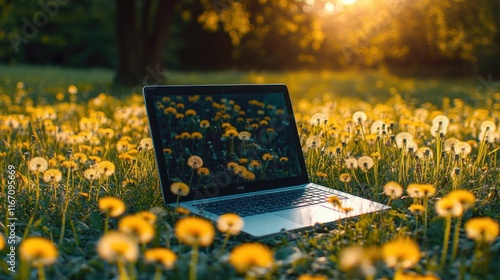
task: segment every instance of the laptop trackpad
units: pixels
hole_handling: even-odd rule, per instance
[[[302,225],[313,225],[316,223],[324,223],[331,222],[337,220],[341,218],[341,213],[335,210],[321,206],[313,206],[315,207],[300,208],[280,211],[273,214],[278,216],[289,220]]]

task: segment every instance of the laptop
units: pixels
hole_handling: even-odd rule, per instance
[[[386,205],[310,182],[306,170],[305,162],[288,90],[285,84],[242,84],[238,85],[172,85],[144,86],[143,91],[155,152],[164,202],[171,207],[181,206],[196,214],[215,221],[224,213],[235,213],[241,216],[244,222],[243,231],[255,237],[261,237],[281,232],[311,227],[318,223],[323,224],[346,218],[388,209]],[[341,202],[341,206],[327,202],[330,196]],[[186,185],[190,188],[187,194]]]

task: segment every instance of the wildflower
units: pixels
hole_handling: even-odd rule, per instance
[[[431,159],[433,157],[433,153],[431,149],[428,147],[420,147],[422,148],[418,148],[418,150],[416,152],[416,156],[421,159]]]
[[[450,152],[454,151],[456,152],[458,144],[460,143],[460,140],[459,140],[455,138],[451,137],[447,139],[446,139],[444,143],[444,151],[446,152]]]
[[[483,132],[492,132],[496,130],[496,124],[491,121],[483,121],[480,127],[480,130]]]
[[[176,207],[175,210],[176,213],[182,215],[186,215],[190,214],[190,210],[187,209],[183,207],[178,206],[180,207]]]
[[[402,186],[398,183],[393,181],[386,183],[383,188],[384,188],[384,194],[388,196],[392,199],[398,198],[402,196],[403,190]]]
[[[351,246],[353,247],[348,247],[343,249],[340,253],[340,261],[339,265],[340,269],[344,271],[348,271],[358,266],[361,262],[364,257],[364,251],[362,247],[360,246]]]
[[[262,165],[261,164],[260,162],[256,160],[252,160],[249,165],[251,166],[249,167],[258,168]]]
[[[208,246],[212,243],[215,235],[215,231],[213,225],[207,220],[202,218],[196,217],[187,217],[177,221],[175,228],[175,234],[178,239],[182,243],[189,245],[193,245]]]
[[[147,222],[152,225],[154,225],[157,219],[157,215],[154,213],[150,211],[142,211],[136,214],[137,215],[142,218]]]
[[[439,115],[435,117],[432,122],[434,124],[432,125],[444,127],[446,128],[449,124],[449,118],[443,115]]]
[[[327,280],[328,278],[326,276],[322,275],[318,275],[302,274],[296,279],[299,280]]]
[[[185,116],[196,116],[196,114],[197,114],[195,110],[191,109],[187,109],[189,110],[186,110],[185,114],[187,115]]]
[[[210,170],[209,169],[205,167],[200,167],[202,168],[198,168],[197,173],[197,174],[205,176],[208,176],[210,174]]]
[[[0,235],[0,251],[2,251],[5,246],[6,242],[5,243],[5,239],[1,233]]]
[[[379,120],[377,120],[372,123],[370,127],[370,132],[373,134],[379,135],[383,135],[387,134],[387,130],[386,125],[383,121]]]
[[[89,180],[91,180],[98,179],[100,176],[100,174],[96,168],[89,168],[83,172],[84,177]]]
[[[352,179],[351,175],[347,173],[342,173],[341,175],[340,173],[339,179],[340,181],[345,183],[349,183]]]
[[[200,127],[203,128],[208,128],[210,126],[210,122],[207,120],[202,120],[200,123]]]
[[[154,149],[153,148],[153,146],[152,139],[148,137],[149,138],[143,138],[139,143],[139,147],[146,151]]]
[[[475,218],[468,220],[465,225],[465,229],[467,237],[482,242],[491,243],[496,240],[496,239],[499,234],[499,223],[496,221],[488,217],[481,217]]]
[[[99,200],[99,209],[103,212],[109,213],[109,216],[114,217],[120,216],[120,215],[124,213],[125,209],[125,205],[122,200],[119,199],[114,197],[104,197],[100,199]]]
[[[102,161],[97,164],[97,169],[99,173],[107,177],[111,176],[115,171],[115,164],[109,161]]]
[[[447,196],[442,198],[435,204],[437,214],[442,217],[458,217],[462,215],[463,213],[463,208],[461,204],[450,196]]]
[[[56,183],[62,180],[62,172],[56,169],[49,169],[43,173],[43,180],[48,183]]]
[[[412,142],[413,142],[413,137],[410,133],[406,132],[400,132],[402,133],[398,133],[395,137],[396,143],[398,148],[405,148],[406,145]]]
[[[239,234],[242,229],[244,224],[243,220],[239,215],[231,213],[227,213],[220,216],[217,222],[217,227],[220,232],[235,235]]]
[[[413,240],[409,238],[404,237],[400,237],[396,239],[385,243],[382,247],[382,256],[384,261],[388,267],[405,268],[409,268],[415,265],[419,261],[421,257],[421,253],[418,244]]]
[[[475,197],[473,193],[467,190],[455,190],[448,194],[448,196],[457,201],[460,203],[464,211],[469,209],[474,205],[475,201]]]
[[[358,166],[364,171],[366,171],[372,168],[374,164],[374,162],[372,158],[368,156],[363,156],[358,159]]]
[[[174,252],[169,249],[165,248],[153,248],[146,250],[144,253],[144,258],[147,263],[157,263],[162,265],[167,269],[172,269],[176,260],[177,260],[177,256]]]
[[[436,188],[431,184],[421,184],[417,186],[419,187],[421,192],[424,196],[425,197],[432,197],[436,192]]]
[[[317,173],[316,171],[316,176],[324,179],[325,178],[329,175],[328,174],[323,172],[318,171]]]
[[[337,196],[333,195],[334,196],[330,196],[327,198],[327,202],[331,204],[335,207],[340,207],[340,208],[342,207],[342,203],[341,199]]]
[[[463,156],[464,157],[468,155],[472,150],[471,146],[469,143],[465,142],[459,142],[456,147],[455,153]]]
[[[346,167],[349,169],[354,169],[358,168],[358,162],[356,158],[349,158],[345,160]]]
[[[247,141],[250,140],[251,134],[250,132],[246,131],[241,131],[240,133],[239,131],[238,138],[243,141]]]
[[[250,181],[255,179],[255,174],[253,172],[249,171],[245,171],[242,173],[242,177],[246,180],[250,180]]]
[[[352,117],[356,125],[361,125],[366,121],[367,117],[367,116],[364,112],[360,111],[358,111],[354,113]]]
[[[46,239],[42,237],[31,237],[24,239],[19,248],[20,257],[29,263],[33,266],[45,266],[53,264],[57,260],[58,254],[57,248],[55,246],[51,241]]]
[[[282,157],[278,160],[281,162],[287,162],[289,160],[288,157]]]
[[[138,244],[136,242],[132,237],[125,233],[121,232],[109,232],[102,236],[99,240],[97,244],[97,252],[101,258],[110,263],[122,262],[125,261],[130,262],[134,262],[137,260],[139,252]]]
[[[170,188],[171,192],[177,195],[182,196],[186,196],[189,194],[190,190],[189,186],[186,184],[182,182],[175,182],[171,184]]]
[[[67,93],[73,94],[73,95],[78,93],[78,88],[74,85],[70,85],[67,90],[69,92]]]
[[[232,129],[230,129],[225,132],[225,136],[228,137],[233,138],[238,136],[240,134],[236,131],[238,130]]]
[[[132,235],[138,238],[139,242],[143,244],[149,242],[153,239],[155,232],[153,226],[140,215],[130,215],[125,217],[120,220],[118,225],[119,231],[127,233]]]
[[[412,204],[408,209],[414,214],[418,214],[416,215],[423,213],[425,211],[425,207],[423,205],[419,204]]]
[[[274,260],[272,251],[267,247],[260,243],[244,243],[234,248],[230,254],[229,259],[229,263],[240,273],[244,273],[249,270],[255,268],[271,269],[273,265]]]
[[[73,156],[73,158],[77,161],[81,163],[83,163],[87,161],[87,156],[83,153],[74,153]]]
[[[326,124],[328,120],[326,116],[324,114],[320,113],[317,113],[313,115],[310,120],[310,124],[313,126],[315,125]]]
[[[424,195],[421,188],[419,184],[410,184],[409,186],[408,184],[407,191],[408,195],[412,198],[420,198],[424,197]]]
[[[190,156],[187,161],[187,165],[194,169],[197,169],[203,166],[203,161],[201,157],[197,156]]]
[[[262,158],[264,161],[268,161],[273,159],[273,156],[271,154],[267,153],[265,153],[262,157]]]
[[[29,161],[29,167],[30,171],[37,172],[44,172],[48,167],[48,161],[45,159],[41,157],[35,157]]]
[[[322,142],[320,137],[316,136],[312,135],[314,136],[310,136],[306,141],[306,147],[309,148],[316,148],[321,146]]]
[[[192,133],[191,133],[190,137],[191,139],[195,139],[199,140],[203,138],[203,135],[199,132],[194,132]]]

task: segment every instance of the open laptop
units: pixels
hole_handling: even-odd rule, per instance
[[[326,223],[349,217],[389,209],[385,205],[309,182],[298,132],[287,87],[283,84],[254,84],[250,85],[202,85],[146,86],[143,90],[155,151],[164,200],[167,205],[184,207],[194,213],[215,221],[224,213],[235,213],[244,218],[244,232],[257,237],[278,233],[283,230],[293,230],[313,226],[317,223]],[[176,181],[190,186],[189,194],[183,196],[172,192],[171,187]],[[329,196],[337,196],[342,203],[342,209],[327,202]]]

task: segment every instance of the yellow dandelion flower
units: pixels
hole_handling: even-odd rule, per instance
[[[115,131],[113,129],[109,128],[98,129],[98,134],[102,137],[109,139],[113,138]]]
[[[189,109],[185,111],[185,115],[188,116],[196,116],[196,114],[197,114],[195,110],[191,109]]]
[[[197,174],[205,176],[208,176],[210,174],[210,170],[209,169],[205,167],[200,167],[202,168],[198,168],[197,173]]]
[[[109,263],[115,263],[119,261],[135,262],[137,259],[139,254],[139,250],[138,245],[134,238],[127,234],[122,232],[109,232],[102,236],[99,240],[97,244],[97,251],[100,257]]]
[[[97,163],[101,162],[101,157],[97,156],[89,156],[89,160],[95,163]]]
[[[405,268],[409,268],[413,266],[418,263],[421,257],[421,253],[417,242],[409,238],[400,237],[394,240],[390,241],[386,243],[382,246],[382,257],[384,261],[388,267]]]
[[[29,263],[33,266],[44,266],[53,264],[57,260],[58,254],[57,248],[55,246],[51,241],[42,237],[30,237],[23,240],[19,248],[19,253],[21,258]]]
[[[475,201],[475,197],[473,193],[467,190],[455,190],[448,194],[448,196],[454,199],[460,203],[464,211],[469,209],[474,206]]]
[[[251,166],[249,167],[257,168],[261,166],[261,163],[260,162],[256,160],[252,160],[249,165]]]
[[[478,218],[473,218],[466,222],[465,227],[466,235],[470,238],[482,242],[491,243],[496,240],[499,234],[499,223],[496,221],[488,217],[480,217]]]
[[[201,157],[197,156],[190,156],[187,161],[187,165],[194,169],[197,169],[203,166],[203,161]]]
[[[182,139],[189,139],[191,138],[191,134],[188,132],[183,132],[178,136]]]
[[[442,217],[446,217],[451,215],[453,217],[458,217],[462,215],[463,213],[463,208],[461,204],[456,200],[451,197],[447,196],[446,196],[437,201],[437,202],[435,206],[437,214]]]
[[[176,213],[182,215],[188,215],[190,214],[190,210],[187,209],[183,207],[178,206],[180,207],[176,207],[175,210]]]
[[[233,138],[238,136],[239,134],[237,130],[233,129],[230,129],[225,132],[225,136],[228,137]]]
[[[342,207],[342,201],[338,196],[332,195],[334,196],[330,196],[327,198],[327,202],[331,204],[335,207]]]
[[[97,164],[97,166],[98,172],[103,175],[107,177],[111,176],[115,171],[115,164],[109,161],[102,161]]]
[[[279,161],[282,162],[286,162],[290,159],[287,157],[280,157]]]
[[[246,158],[241,158],[238,160],[240,164],[244,164],[248,163],[248,159]]]
[[[403,189],[401,185],[399,183],[392,181],[387,183],[386,183],[383,188],[384,188],[384,194],[388,196],[392,199],[395,199],[401,197],[403,193]]]
[[[125,205],[122,200],[119,199],[114,197],[104,197],[100,199],[99,200],[99,208],[102,212],[106,212],[109,213],[110,217],[115,217],[119,216],[124,213],[125,209]]]
[[[190,136],[191,139],[195,139],[199,140],[203,138],[203,135],[199,132],[193,132]]]
[[[271,154],[267,153],[265,153],[262,157],[262,158],[264,161],[268,161],[273,159],[273,156]]]
[[[420,191],[423,195],[425,197],[432,197],[436,192],[436,188],[431,184],[421,184],[419,185]]]
[[[41,157],[35,157],[29,161],[29,167],[30,171],[37,172],[44,172],[48,167],[48,161],[45,159]]]
[[[227,168],[231,170],[232,168],[233,170],[236,169],[239,165],[237,163],[233,162],[230,162],[227,164]]]
[[[220,216],[217,222],[217,227],[219,231],[223,233],[227,233],[232,235],[236,235],[240,233],[244,225],[243,219],[238,215],[233,213],[228,213]]]
[[[79,162],[82,163],[86,162],[88,158],[84,153],[74,153],[73,156],[74,159]]]
[[[186,184],[182,182],[175,182],[171,184],[170,189],[173,194],[181,196],[186,196],[189,194],[190,190],[189,186]]]
[[[328,177],[328,174],[323,172],[318,171],[317,173],[316,171],[316,176],[320,178],[324,178],[323,179]]]
[[[152,225],[154,225],[157,219],[157,215],[154,213],[150,211],[142,211],[136,214],[137,215],[142,218],[146,221]]]
[[[197,217],[187,217],[182,219],[178,220],[175,227],[175,234],[179,241],[182,243],[189,245],[209,246],[213,241],[215,235],[215,231],[214,227],[211,222],[205,219]]]
[[[420,204],[413,204],[407,209],[409,210],[414,214],[418,215],[419,214],[423,213],[425,210],[424,206]]]
[[[208,128],[210,126],[210,122],[206,120],[202,120],[200,123],[200,127],[203,128]]]
[[[57,183],[61,181],[62,177],[62,172],[56,169],[49,169],[43,173],[43,180],[48,183]]]
[[[250,181],[254,180],[256,176],[255,175],[253,172],[246,170],[244,171],[243,171],[241,175],[242,175],[242,177],[246,180],[250,180]]]
[[[150,242],[153,238],[155,234],[155,230],[151,223],[147,221],[140,215],[131,215],[124,217],[120,220],[118,225],[119,231],[127,233],[132,235],[138,238],[139,242],[143,244]]]
[[[318,275],[302,274],[296,279],[299,280],[327,280],[328,278],[326,276],[322,275]]]
[[[78,170],[78,164],[73,161],[64,161],[61,163],[61,167],[68,169],[77,170]]]
[[[273,265],[274,261],[273,252],[266,246],[260,243],[246,243],[239,245],[232,250],[229,257],[229,262],[239,273],[243,273],[254,268],[271,269]]]
[[[153,249],[149,249],[144,252],[144,258],[147,263],[152,263],[159,264],[163,265],[166,269],[172,269],[176,260],[177,260],[177,256],[174,252],[169,249],[165,248],[151,248]]]
[[[349,183],[352,179],[351,175],[347,173],[342,173],[341,175],[340,173],[339,180],[344,183]]]

